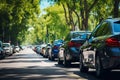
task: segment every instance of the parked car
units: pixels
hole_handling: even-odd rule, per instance
[[[6,55],[12,55],[13,53],[13,49],[10,43],[3,43],[3,48],[5,51]]]
[[[19,52],[20,51],[20,47],[19,46],[15,46],[15,52]]]
[[[45,52],[44,58],[45,57],[46,59],[49,55],[50,50],[52,47],[53,46],[49,43],[48,43],[45,49],[46,49]]]
[[[48,52],[49,52],[48,58],[50,59],[48,60],[55,60],[53,59],[58,58],[59,48],[63,43],[63,40],[59,39],[57,40],[55,40],[52,45],[52,49],[51,47]]]
[[[45,49],[47,45],[48,44],[41,44],[40,47],[40,53],[44,58],[45,52],[46,49]]]
[[[3,45],[2,47],[3,44],[1,40],[0,42],[0,59],[4,58],[5,56],[5,51],[3,49]]]
[[[98,25],[97,26],[92,32],[90,36],[86,41],[80,48],[80,72],[88,72],[89,68],[95,68],[96,70],[96,75],[97,77],[101,77],[106,74],[104,73],[109,71],[111,71],[109,70],[120,68],[120,18],[110,18],[112,19],[107,19],[103,21]]]
[[[59,50],[60,50],[58,56],[58,64],[65,64],[63,65],[67,67],[68,66],[70,66],[71,62],[79,62],[79,48],[85,41],[87,36],[90,35],[91,32],[87,31],[71,31],[66,37],[64,41],[64,45],[61,46]]]
[[[39,54],[40,54],[40,50],[37,49],[40,48],[40,45],[36,45],[33,47],[33,51],[34,51]]]

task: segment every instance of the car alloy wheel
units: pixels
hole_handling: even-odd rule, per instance
[[[83,61],[83,57],[81,53],[80,55],[79,62],[79,66],[80,72],[88,72],[89,68],[84,66]]]

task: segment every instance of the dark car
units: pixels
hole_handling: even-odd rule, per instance
[[[89,31],[71,31],[67,36],[64,41],[64,44],[60,47],[59,51],[58,60],[58,64],[65,64],[63,65],[67,67],[68,66],[70,66],[71,62],[79,62],[79,47],[85,42],[86,38],[90,33]]]
[[[1,40],[0,42],[0,59],[4,58],[5,56],[5,52],[3,48],[3,44]]]
[[[105,73],[103,72],[107,72],[113,69],[115,69],[120,68],[120,18],[113,18],[115,19],[110,18],[112,19],[107,19],[103,21],[98,25],[97,26],[93,31],[90,36],[86,41],[80,48],[80,72],[86,72],[90,69],[88,68],[95,68],[96,70],[96,76],[98,77],[102,77]]]
[[[55,40],[52,45],[48,52],[49,52],[48,58],[50,59],[48,60],[55,60],[53,59],[58,58],[59,48],[63,43],[63,40],[59,39],[57,40]]]
[[[48,58],[50,50],[52,47],[50,43],[48,43],[45,49],[45,53],[44,57],[47,58]]]

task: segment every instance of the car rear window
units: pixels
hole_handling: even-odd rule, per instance
[[[56,40],[55,39],[54,44],[59,44],[63,43],[63,40]]]
[[[72,38],[73,38],[77,39],[75,38],[80,39],[86,39],[87,35],[91,34],[87,32],[88,33],[84,32],[75,32],[77,33],[73,33]]]
[[[120,21],[116,21],[118,22],[114,22],[114,31],[116,32],[120,32]]]
[[[76,32],[72,34],[72,38],[76,38],[80,36],[81,36],[82,33],[80,32]]]

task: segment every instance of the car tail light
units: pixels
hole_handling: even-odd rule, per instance
[[[58,49],[58,46],[55,46],[52,48],[57,49]]]
[[[119,39],[118,41],[116,38],[109,38],[105,40],[107,41],[106,42],[107,46],[119,47],[120,45]]]
[[[82,45],[80,43],[76,43],[72,41],[71,40],[68,44],[69,47],[78,47]]]

